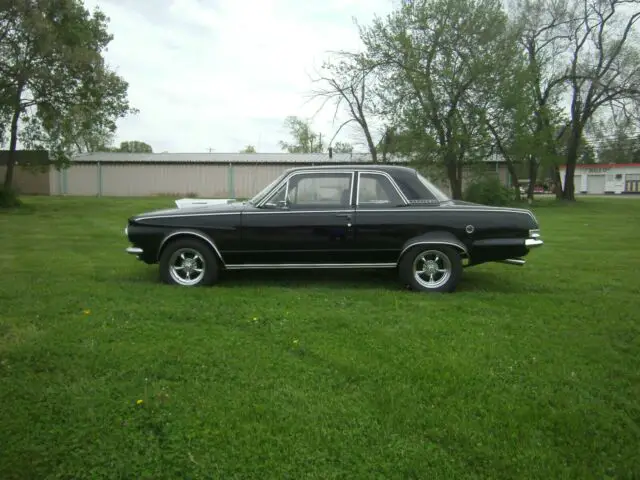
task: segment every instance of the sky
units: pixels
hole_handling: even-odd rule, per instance
[[[129,83],[129,101],[141,113],[119,120],[115,141],[138,140],[151,144],[155,152],[236,152],[251,143],[260,152],[280,152],[279,140],[291,140],[283,122],[291,114],[311,121],[314,129],[330,139],[346,115],[333,122],[334,109],[328,106],[317,112],[321,102],[311,100],[309,94],[317,85],[312,82],[330,51],[343,50],[356,51],[362,49],[354,16],[360,24],[368,24],[375,15],[384,16],[394,7],[393,0],[255,0],[248,2],[228,0],[85,0],[85,6],[91,10],[97,6],[110,18],[109,31],[115,36],[105,53],[106,62]],[[351,141],[359,151],[362,141],[355,128],[344,128],[334,141]]]

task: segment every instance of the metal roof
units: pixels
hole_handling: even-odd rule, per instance
[[[154,153],[150,154],[142,153],[98,152],[74,155],[71,160],[72,162],[131,163],[241,163],[284,164],[315,164],[324,163],[331,164],[354,163],[372,163],[371,155],[367,153],[334,153],[331,159],[327,153],[302,154],[292,153],[166,153]],[[386,159],[390,163],[406,163],[404,159],[398,157]]]

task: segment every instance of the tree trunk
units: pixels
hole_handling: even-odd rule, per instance
[[[15,162],[18,131],[18,125],[20,114],[20,106],[16,107],[12,116],[10,131],[10,140],[8,158],[4,182],[3,189],[7,190],[11,189],[13,183]]]
[[[578,124],[572,128],[570,140],[568,147],[564,187],[562,194],[562,200],[575,201],[575,191],[574,178],[577,161],[579,145],[582,134],[582,125]]]
[[[520,189],[518,176],[514,165],[512,161],[506,157],[505,158],[506,164],[508,172],[510,176],[514,190],[515,198],[516,201],[520,201],[521,197],[520,196]]]
[[[527,199],[533,200],[534,196],[534,192],[535,184],[537,179],[538,167],[538,163],[536,160],[535,156],[531,155],[529,157],[529,183],[527,191]]]
[[[562,182],[560,173],[559,169],[557,165],[554,165],[553,169],[553,173],[554,177],[553,176],[554,188],[554,192],[556,196],[556,200],[561,200],[562,198]]]
[[[13,112],[10,127],[10,140],[8,158],[3,187],[6,191],[11,188],[13,184],[15,163],[17,144],[19,119],[22,109],[21,101],[23,90],[25,86],[25,83],[21,78],[18,83],[13,102]]]
[[[462,177],[460,169],[456,160],[455,159],[448,159],[446,164],[447,174],[451,189],[452,199],[457,200],[462,200]]]

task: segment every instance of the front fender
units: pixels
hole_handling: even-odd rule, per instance
[[[398,264],[405,253],[415,246],[420,245],[446,245],[454,248],[458,250],[463,258],[469,258],[469,252],[467,246],[454,235],[452,233],[444,231],[434,231],[409,239],[403,246],[400,254],[398,258]]]

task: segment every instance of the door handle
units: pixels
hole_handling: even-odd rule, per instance
[[[344,218],[351,219],[351,214],[349,213],[340,213],[335,215],[338,217]]]

